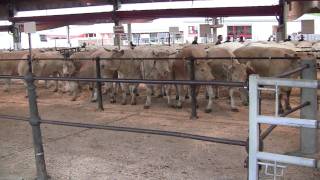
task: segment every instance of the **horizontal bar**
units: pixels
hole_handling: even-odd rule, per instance
[[[307,88],[312,88],[317,89],[319,84],[319,81],[315,80],[305,80],[307,79],[301,80],[282,78],[283,79],[269,77],[259,77],[257,80],[258,85],[265,85],[276,86],[274,85],[290,87]]]
[[[210,137],[206,136],[196,135],[185,133],[170,131],[166,131],[149,129],[135,128],[127,127],[111,126],[94,124],[80,123],[68,122],[49,120],[42,120],[39,122],[46,124],[57,125],[73,127],[85,128],[94,129],[98,129],[116,131],[120,131],[136,133],[149,134],[167,136],[182,138],[189,139],[204,141],[224,144],[240,146],[247,146],[247,141],[229,139],[225,138]],[[24,121],[28,122],[30,118],[24,117],[12,116],[4,115],[0,115],[0,119],[6,119],[20,121]]]
[[[279,74],[279,75],[273,77],[281,78],[289,76],[296,73],[300,72],[305,69],[310,67],[309,66],[309,65],[307,64],[305,64],[302,66],[289,71]]]
[[[47,80],[68,81],[73,81],[94,82],[105,82],[126,83],[133,83],[154,84],[171,84],[192,85],[212,85],[221,86],[242,87],[246,87],[246,82],[242,82],[222,81],[215,81],[217,80],[211,81],[200,81],[180,80],[152,80],[132,79],[121,79],[103,78],[99,79],[93,78],[79,78],[59,77],[34,77],[34,80]],[[24,77],[22,76],[14,76],[0,75],[0,79],[24,79]]]
[[[275,91],[275,89],[273,88],[268,88],[262,87],[258,87],[258,90],[267,91]]]
[[[220,59],[229,60],[239,60],[243,59],[248,60],[262,60],[264,59],[269,60],[290,59],[290,60],[301,59],[298,57],[191,57],[195,60],[222,60]],[[100,58],[100,60],[178,60],[183,58],[177,58],[169,57],[167,58]],[[61,61],[68,60],[75,60],[82,61],[95,60],[95,58],[66,58],[68,59],[62,58],[33,58],[33,60],[41,60],[39,61],[46,60],[63,60]],[[14,61],[25,60],[29,60],[27,59],[7,58],[9,59],[0,59],[0,61],[8,61],[12,60]]]
[[[257,157],[259,160],[274,161],[282,163],[290,164],[295,165],[308,167],[317,168],[319,163],[316,159],[312,159],[308,158],[299,157],[284,155],[277,154],[265,152],[257,152]]]
[[[258,116],[257,117],[257,122],[260,123],[277,125],[281,125],[288,126],[297,127],[314,128],[318,128],[319,126],[320,121],[315,120],[303,119],[296,118],[280,117],[264,116],[260,115]]]
[[[287,111],[282,114],[279,115],[280,117],[284,117],[296,111],[309,105],[310,105],[310,102],[308,101],[304,103],[299,105],[300,106],[295,107],[290,110]],[[278,125],[271,125],[262,133],[261,133],[260,137],[262,140],[266,138],[277,126]]]

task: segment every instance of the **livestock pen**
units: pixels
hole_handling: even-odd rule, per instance
[[[41,77],[34,77],[31,72],[31,68],[30,67],[30,72],[26,77],[16,76],[0,76],[1,79],[23,79],[27,82],[29,109],[30,117],[25,117],[9,115],[0,115],[1,119],[8,119],[12,120],[25,121],[29,122],[32,128],[37,170],[37,177],[40,179],[47,179],[48,177],[45,160],[44,159],[44,154],[40,124],[49,124],[83,128],[122,131],[137,133],[151,134],[176,137],[219,143],[240,146],[245,146],[247,150],[250,148],[247,139],[238,140],[226,138],[207,136],[203,136],[180,132],[150,129],[128,127],[122,126],[113,126],[97,124],[84,123],[61,121],[41,119],[39,114],[36,91],[34,80],[48,80],[71,81],[79,81],[96,82],[98,91],[98,109],[103,110],[103,104],[101,90],[101,82],[133,83],[156,84],[177,84],[190,85],[191,91],[191,119],[197,119],[196,104],[197,104],[196,99],[195,89],[197,85],[233,86],[238,87],[247,87],[248,83],[244,82],[209,81],[195,81],[194,76],[194,62],[198,60],[204,60],[208,58],[198,58],[189,59],[190,70],[191,68],[190,81],[172,80],[167,81],[135,79],[109,79],[101,78],[100,71],[100,60],[111,60],[96,58],[97,78],[91,78]],[[307,119],[314,119],[316,112],[317,103],[315,97],[317,93],[303,86],[301,101],[299,105],[291,110],[279,115],[283,117],[288,115],[293,112],[300,109],[308,111],[308,113],[304,113],[302,118]],[[289,72],[285,72],[279,75],[279,77],[284,77],[296,73],[302,72],[301,82],[302,84],[304,79],[314,79],[314,75],[316,72],[315,60],[304,60],[305,64]],[[259,131],[260,136],[259,140],[260,146],[259,150],[263,150],[262,142],[271,132],[276,126],[274,124],[261,134]],[[308,150],[312,149],[314,144],[307,142],[305,138],[310,139],[317,135],[313,134],[309,134],[301,140],[306,145]],[[257,59],[288,59],[288,57],[261,57]],[[245,58],[251,59],[247,57],[224,58],[226,57],[212,58],[209,59],[224,59],[229,60]],[[31,55],[28,59],[23,60],[29,60],[29,65],[31,66]],[[318,88],[317,82],[313,81],[316,87],[312,88]],[[317,161],[314,161],[314,167],[317,167]],[[148,60],[147,58],[137,59],[140,60]],[[278,158],[275,162],[282,162]],[[276,171],[275,170],[273,176],[277,176]],[[248,139],[253,140],[252,135]],[[275,164],[276,168],[281,166]],[[274,93],[279,93],[276,89]],[[81,59],[85,61],[89,59]],[[290,81],[285,79],[282,81]],[[252,104],[253,99],[250,99]],[[318,133],[316,131],[312,133]]]

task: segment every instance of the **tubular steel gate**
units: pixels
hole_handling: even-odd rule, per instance
[[[265,132],[261,133],[252,127],[253,106],[255,108],[259,107],[255,101],[252,101],[252,94],[250,93],[251,97],[250,108],[250,137],[246,140],[237,140],[215,137],[210,137],[177,132],[147,129],[124,127],[100,125],[96,124],[76,123],[41,119],[39,114],[37,101],[36,88],[34,84],[34,80],[48,80],[71,81],[77,81],[92,82],[97,84],[98,102],[98,109],[103,110],[101,87],[103,82],[130,83],[159,84],[182,85],[190,85],[191,93],[191,105],[192,103],[191,119],[197,119],[196,104],[196,85],[212,85],[219,86],[240,87],[247,88],[247,82],[209,81],[195,81],[194,64],[196,60],[215,59],[224,59],[228,60],[241,59],[267,59],[271,60],[278,59],[291,59],[287,57],[260,57],[256,58],[252,57],[231,57],[197,58],[189,59],[190,71],[190,80],[153,80],[131,79],[123,79],[101,78],[100,65],[100,60],[113,60],[110,58],[106,58],[102,59],[98,58],[94,59],[96,63],[96,78],[77,78],[55,77],[34,77],[31,70],[32,64],[32,59],[30,55],[27,59],[10,59],[13,60],[28,60],[29,66],[29,72],[25,77],[19,76],[0,75],[0,79],[21,79],[26,81],[27,85],[30,117],[22,117],[7,115],[0,115],[0,118],[4,119],[29,122],[32,128],[36,164],[37,174],[37,178],[41,180],[48,180],[48,176],[45,162],[40,123],[74,127],[121,131],[168,136],[198,140],[246,147],[247,151],[249,150],[249,142],[250,140],[249,162],[250,162],[249,167],[250,175],[257,172],[255,166],[252,164],[257,164],[257,160],[253,161],[252,158],[257,158],[254,153],[257,153],[257,149],[256,151],[251,150],[260,144],[259,149],[263,151],[263,141],[272,131],[276,127],[276,123],[268,128]],[[318,109],[314,109],[314,100],[316,100],[313,95],[311,99],[307,92],[307,94],[301,96],[301,101],[306,102],[278,116],[284,117],[297,110],[307,107],[313,107],[308,112],[316,113]],[[315,60],[312,60],[302,66],[288,72],[285,72],[275,77],[285,77],[300,72],[307,74],[309,70],[316,74],[315,68],[310,68],[315,66]],[[303,133],[310,139],[311,137],[314,141],[310,144],[302,135],[301,143],[306,149],[302,149],[305,153],[311,149],[312,153],[316,150],[316,141],[317,133],[314,131],[310,132],[303,129]],[[116,60],[161,60],[176,59],[178,58],[116,58]],[[254,76],[250,77],[250,91],[254,91],[251,88],[255,87],[251,82]],[[64,60],[62,59],[36,59],[39,60]],[[81,59],[73,59],[76,60],[93,60],[92,59]],[[301,80],[299,84],[303,84],[305,80]],[[307,118],[308,114],[303,114],[304,118]],[[258,101],[261,102],[261,98],[259,96]],[[277,83],[279,79],[274,79]],[[300,87],[307,88],[307,86],[302,86]],[[308,77],[302,76],[303,79]],[[288,81],[286,80],[279,80],[280,81]]]

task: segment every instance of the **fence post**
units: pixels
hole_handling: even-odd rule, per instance
[[[27,62],[28,60],[28,72],[32,73],[32,58],[30,53],[27,57],[28,58]]]
[[[317,105],[317,89],[306,88],[302,88],[301,91],[301,96],[300,101],[301,99],[301,104],[306,102],[309,101],[310,105],[305,107],[301,109],[300,114],[300,118],[305,119],[312,119],[316,120],[317,118],[318,110]],[[303,154],[310,154],[317,153],[318,149],[318,140],[317,129],[307,128],[300,128],[300,152]],[[305,79],[316,80],[317,78],[316,59],[311,59],[313,60],[302,60],[301,62],[303,65],[306,64],[310,67],[305,69],[301,72],[301,79]]]
[[[191,115],[190,119],[194,120],[198,118],[197,115],[197,107],[196,90],[196,85],[190,85],[191,99]],[[196,59],[192,58],[189,60],[190,68],[190,73],[189,71],[190,80],[193,81],[195,80],[195,68],[194,66],[195,60]]]
[[[104,110],[103,105],[102,92],[101,88],[102,86],[100,81],[98,81],[96,82],[97,94],[98,106],[98,110],[102,111]],[[97,79],[101,79],[101,75],[100,62],[100,57],[96,57],[95,61],[96,63],[96,77]]]
[[[37,174],[37,179],[42,180],[47,180],[48,178],[45,161],[43,148],[41,131],[40,126],[40,120],[37,103],[36,91],[36,87],[34,84],[34,80],[33,76],[31,72],[30,72],[25,76],[25,80],[27,84],[28,95],[29,107],[30,117],[29,122],[32,128],[33,140],[35,155]]]

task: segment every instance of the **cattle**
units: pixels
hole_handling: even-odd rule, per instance
[[[99,49],[97,50],[88,50],[80,52],[75,53],[70,56],[69,60],[65,61],[63,65],[63,72],[64,76],[70,77],[81,78],[95,78],[96,76],[96,65],[94,60],[93,59],[99,55],[99,52],[104,51],[103,49]],[[71,81],[67,83],[68,90],[69,90],[72,96],[72,97],[71,101],[75,101],[78,97],[81,90],[83,86],[88,85],[92,85],[92,83],[84,82]],[[96,95],[94,85],[93,85],[92,89],[94,89],[92,94],[91,101],[96,101]]]
[[[112,76],[113,72],[117,72],[118,73],[118,77],[122,79],[140,79],[142,78],[141,69],[141,60],[131,60],[132,58],[136,58],[143,57],[144,52],[139,50],[125,49],[120,50],[114,49],[114,50],[102,52],[99,55],[99,57],[104,58],[112,58],[112,60],[104,61],[102,63],[104,73],[104,77]],[[121,105],[125,105],[127,102],[127,91],[129,91],[131,96],[131,105],[135,105],[137,102],[136,103],[136,98],[135,89],[137,89],[138,84],[126,83],[121,83],[122,95]],[[121,58],[123,58],[126,60],[121,60]]]
[[[28,53],[28,51],[14,51],[12,52],[1,52],[0,55],[0,75],[18,75],[18,69],[17,69],[19,62],[18,60],[9,60],[12,59],[19,59],[26,58]],[[10,90],[11,80],[9,79],[5,79],[5,84],[4,91],[7,92]]]
[[[208,49],[208,57],[230,57],[230,59],[214,59],[208,60],[208,63],[211,68],[211,71],[216,80],[231,81],[244,82],[247,80],[247,76],[246,67],[244,64],[240,64],[236,59],[231,60],[232,57],[234,57],[234,54],[227,49],[225,48],[216,47]],[[240,92],[241,99],[243,104],[246,105],[248,104],[247,93],[245,89],[243,88],[236,88],[230,87],[229,91],[231,110],[237,112],[238,108],[236,107],[235,102],[234,91],[238,89]]]
[[[159,48],[158,49],[150,48],[148,49],[144,49],[143,57],[150,58],[152,59],[147,60],[142,60],[141,65],[141,70],[143,78],[144,79],[166,80],[168,80],[172,78],[170,75],[172,69],[169,60],[165,58],[169,58],[170,52],[167,50]],[[146,102],[144,106],[144,108],[148,109],[150,107],[151,103],[152,89],[161,89],[161,85],[156,85],[148,84],[146,85],[147,91],[147,97]],[[153,59],[151,58],[162,58],[161,60]],[[168,105],[170,105],[170,100],[168,100]],[[164,86],[165,88],[168,86]]]
[[[299,63],[298,59],[275,59],[271,60],[267,59],[239,59],[239,62],[243,63],[247,65],[247,69],[251,72],[259,75],[265,77],[270,77],[275,76],[293,69],[297,67]],[[238,57],[285,57],[292,58],[297,57],[297,53],[293,50],[276,47],[249,46],[237,49],[234,53]],[[283,92],[286,93],[285,99],[285,109],[289,110],[291,108],[289,99],[291,91],[291,88],[281,88],[281,92],[279,96],[280,101],[279,102],[279,112],[283,112],[283,107],[281,101]],[[296,76],[295,74],[290,77]]]
[[[194,63],[195,69],[195,79],[198,80],[204,80],[209,81],[214,80],[214,76],[211,73],[211,69],[205,60],[197,60],[197,58],[205,58],[207,55],[206,51],[202,48],[200,48],[196,46],[189,46],[183,48],[178,52],[176,56],[177,60],[174,60],[173,63],[172,68],[173,76],[175,80],[190,80],[190,68],[188,64],[188,59],[193,58],[197,61]],[[177,93],[179,97],[177,102],[176,107],[180,108],[182,107],[182,103],[184,100],[184,89],[182,85],[177,85]],[[208,113],[212,111],[212,103],[213,91],[212,86],[206,86],[207,91],[209,96],[208,103],[206,107],[205,112]]]
[[[62,76],[64,57],[58,52],[54,51],[42,52],[38,51],[34,51],[32,54],[32,60],[33,58],[32,65],[32,72],[35,76],[42,77],[46,77],[53,76],[55,77]],[[29,69],[28,61],[20,61],[18,65],[18,73],[20,76],[24,76],[28,73]],[[55,81],[55,86],[53,91],[56,92],[58,91],[58,81]],[[24,58],[28,57],[24,54]]]

